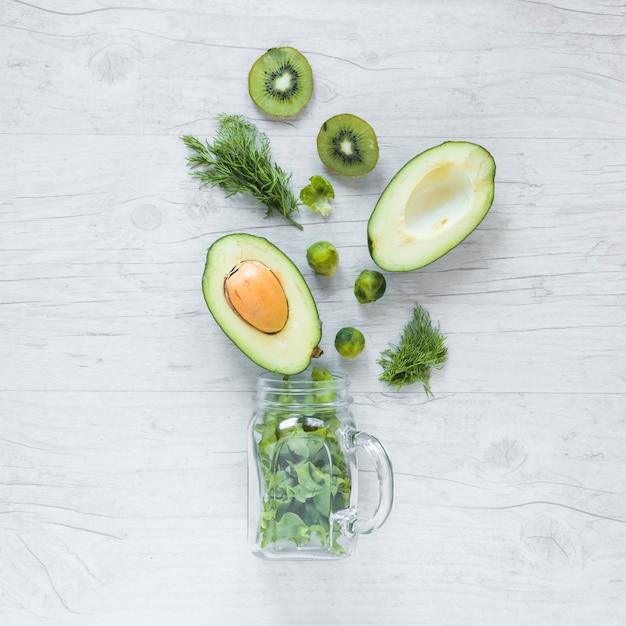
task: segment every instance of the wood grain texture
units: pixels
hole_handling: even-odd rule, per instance
[[[618,0],[403,1],[381,2],[252,2],[0,0],[0,607],[1,626],[247,625],[318,624],[620,626],[626,622],[626,9]],[[239,230],[269,237],[300,266],[316,297],[323,324],[323,364],[350,374],[358,425],[379,437],[392,456],[396,480],[395,510],[382,530],[362,538],[355,557],[336,563],[267,563],[252,557],[246,544],[246,430],[258,368],[235,349],[211,319],[201,295],[200,280],[207,248],[218,236]],[[418,152],[450,138],[478,141],[493,153],[498,167],[495,204],[481,226],[457,248],[422,271],[390,275],[384,299],[365,307],[355,301],[351,286],[360,269],[372,266],[366,247],[366,221],[378,197],[397,169]],[[315,173],[325,174],[315,151],[316,132],[327,117],[347,110],[368,119],[378,134],[382,154],[375,171],[360,180],[332,179],[336,192],[333,215],[327,220],[301,208],[302,233],[242,198],[199,187],[187,172],[182,134],[211,138],[218,112],[245,114],[270,136],[274,159],[292,172],[296,191]],[[449,363],[432,378],[433,400],[415,386],[396,392],[379,383],[378,353],[398,338],[416,300],[425,305],[448,339]],[[264,49],[285,43],[303,50],[314,69],[315,93],[307,109],[295,120],[274,121],[257,112],[247,94],[247,70]],[[323,238],[338,246],[341,269],[331,280],[313,275],[304,259],[307,246]],[[366,350],[354,363],[340,359],[331,343],[343,325],[357,325],[366,335]]]

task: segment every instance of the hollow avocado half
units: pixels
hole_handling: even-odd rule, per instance
[[[495,162],[491,154],[482,146],[469,142],[449,141],[422,152],[406,163],[390,181],[378,200],[368,221],[368,249],[373,260],[381,269],[394,272],[411,271],[427,265],[438,259],[455,247],[477,227],[490,209],[494,198]]]
[[[219,326],[237,347],[254,362],[266,370],[286,375],[296,374],[307,368],[312,357],[320,355],[321,325],[316,304],[307,283],[299,270],[286,254],[265,238],[245,233],[233,233],[216,240],[208,249],[202,281],[203,296],[210,312]],[[286,313],[276,305],[286,302]]]

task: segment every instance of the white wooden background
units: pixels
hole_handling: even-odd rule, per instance
[[[626,620],[626,7],[622,0],[411,0],[332,2],[145,0],[0,0],[0,625],[244,625],[339,624],[372,625],[623,625]],[[324,323],[324,364],[351,375],[356,419],[386,445],[395,466],[397,501],[384,528],[360,540],[356,556],[336,563],[267,563],[252,556],[246,544],[246,430],[258,371],[215,326],[199,289],[207,246],[219,236],[235,230],[265,235],[289,254],[310,281]],[[396,170],[416,153],[447,139],[474,140],[492,152],[498,165],[495,204],[481,226],[458,248],[422,271],[389,275],[384,299],[365,307],[355,301],[351,284],[361,268],[372,267],[366,248],[366,222],[377,198]],[[292,186],[297,192],[313,173],[325,174],[314,148],[320,123],[335,113],[352,112],[370,121],[382,148],[378,167],[362,180],[332,178],[337,196],[328,220],[301,209],[302,233],[242,199],[198,186],[186,169],[183,133],[211,139],[218,112],[245,114],[270,136],[275,160],[293,173]],[[397,340],[416,300],[426,307],[448,338],[449,364],[432,378],[433,401],[416,386],[396,393],[378,381],[378,353]],[[295,121],[272,121],[256,111],[247,94],[247,70],[264,49],[291,44],[304,52],[314,68],[315,93],[307,109]],[[337,244],[341,270],[331,280],[312,275],[305,262],[306,246],[322,238]],[[356,362],[343,362],[331,344],[342,325],[356,325],[366,334],[367,348]]]

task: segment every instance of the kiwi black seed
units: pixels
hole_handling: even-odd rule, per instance
[[[306,106],[312,96],[313,84],[312,70],[306,58],[299,51],[292,47],[278,47],[270,49],[255,61],[250,70],[248,80],[248,87],[250,96],[256,105],[267,114],[280,117],[288,117],[296,115]]]
[[[346,176],[357,177],[368,173],[374,168],[378,160],[379,150],[376,134],[371,126],[364,120],[352,114],[341,114],[330,118],[322,125],[317,138],[317,148],[319,156],[324,165],[333,171]]]

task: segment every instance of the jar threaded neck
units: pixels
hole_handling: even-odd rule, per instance
[[[266,406],[302,405],[302,404],[318,406],[335,407],[345,406],[351,403],[352,399],[348,392],[349,380],[345,374],[333,373],[331,380],[314,380],[304,375],[285,377],[281,375],[268,372],[260,375],[257,380],[257,402]]]

